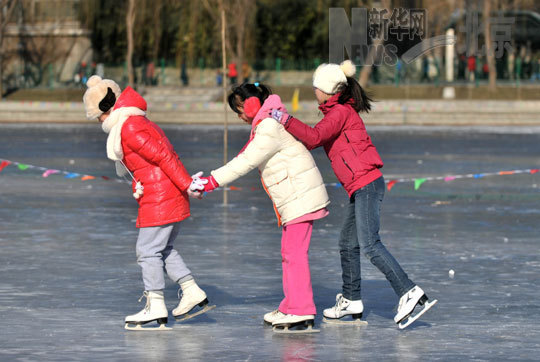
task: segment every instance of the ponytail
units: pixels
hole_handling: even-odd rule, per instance
[[[371,103],[373,101],[364,90],[359,83],[355,79],[351,77],[347,77],[347,83],[341,83],[338,89],[339,94],[338,101],[339,104],[345,104],[352,99],[354,104],[352,104],[353,109],[357,112],[363,112],[368,113],[371,109]]]
[[[231,109],[236,113],[241,113],[238,108],[245,100],[251,97],[257,97],[262,105],[264,102],[272,92],[269,87],[264,85],[257,82],[256,84],[244,83],[233,88],[231,93],[228,96],[228,103]]]

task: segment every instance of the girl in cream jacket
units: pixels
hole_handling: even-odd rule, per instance
[[[273,203],[279,226],[283,226],[281,242],[284,298],[278,309],[264,315],[264,321],[278,328],[297,325],[312,327],[316,311],[313,298],[308,258],[308,253],[312,230],[313,221],[325,217],[328,213],[326,207],[330,202],[320,173],[309,151],[278,123],[268,116],[270,109],[285,109],[278,95],[270,95],[270,90],[263,85],[243,84],[233,89],[228,98],[229,104],[241,119],[252,126],[250,139],[237,156],[225,165],[211,172],[211,176],[207,177],[208,182],[205,186],[205,191],[209,192],[220,186],[227,184],[246,174],[255,168],[259,169],[263,186]]]

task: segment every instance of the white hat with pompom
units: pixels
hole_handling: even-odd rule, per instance
[[[313,76],[313,86],[328,94],[335,94],[339,89],[338,85],[347,82],[347,77],[352,77],[356,71],[356,67],[349,59],[339,64],[321,64],[316,70]]]
[[[88,88],[83,96],[83,101],[88,119],[95,119],[105,112],[100,108],[100,104],[109,93],[108,89],[110,88],[116,100],[121,95],[121,90],[118,84],[112,80],[108,79],[103,79],[97,75],[93,75],[88,80],[86,84]],[[115,104],[109,100],[108,104],[111,106]]]

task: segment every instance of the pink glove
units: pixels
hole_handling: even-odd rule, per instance
[[[292,116],[283,111],[276,109],[272,109],[269,114],[271,118],[272,118],[280,123],[284,126],[286,126],[286,125]]]
[[[204,192],[211,192],[220,186],[219,185],[218,183],[212,175],[211,176],[205,177],[201,177],[201,180],[205,180],[209,181],[205,184],[204,185]]]

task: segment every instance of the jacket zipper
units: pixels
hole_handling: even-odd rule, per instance
[[[349,170],[354,177],[354,174],[351,168],[347,163],[343,157],[341,157],[342,160],[345,165]]]
[[[351,145],[351,149],[355,156],[358,157],[357,153],[356,152],[352,146],[352,145],[349,139],[346,134],[345,132],[344,135],[347,141],[347,143]]]

